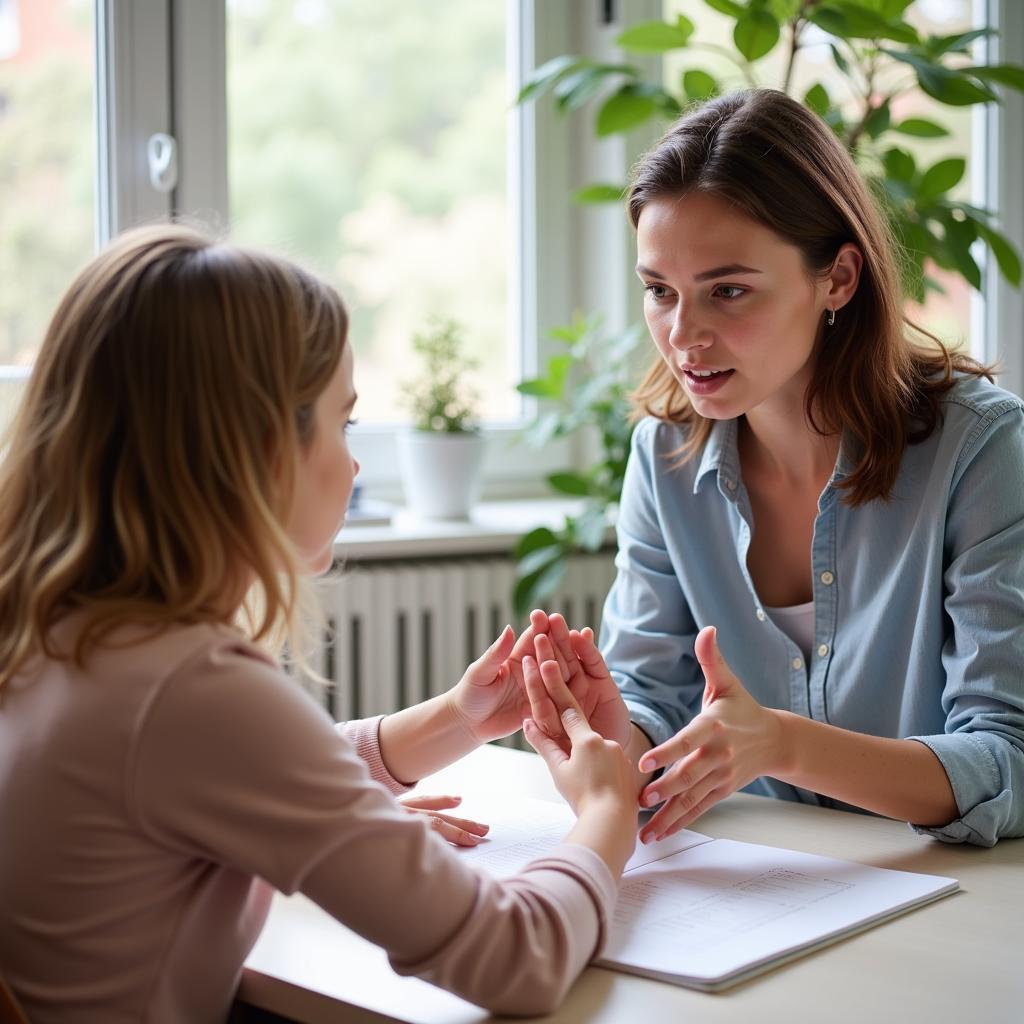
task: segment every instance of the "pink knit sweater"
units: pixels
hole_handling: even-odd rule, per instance
[[[392,798],[405,788],[390,776],[380,757],[377,718],[336,729],[322,710],[261,651],[228,629],[196,624],[149,638],[129,629],[91,656],[84,671],[67,661],[40,659],[0,692],[0,969],[34,1024],[62,1021],[220,1022],[228,1011],[243,963],[265,921],[272,889],[303,892],[342,922],[386,949],[396,972],[417,975],[497,1012],[536,1013],[551,1009],[598,947],[616,892],[605,863],[588,849],[567,843],[514,878],[500,881],[481,875]],[[76,627],[73,615],[54,630],[58,643],[70,644]]]

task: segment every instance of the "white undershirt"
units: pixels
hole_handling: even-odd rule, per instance
[[[803,604],[785,607],[764,607],[765,611],[779,629],[792,639],[804,655],[805,659],[809,659],[814,639],[814,600]]]

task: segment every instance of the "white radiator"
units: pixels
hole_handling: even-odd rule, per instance
[[[509,622],[518,630],[522,625],[512,613],[510,600],[515,577],[514,565],[507,557],[479,556],[470,558],[355,563],[320,585],[319,594],[327,627],[324,643],[311,665],[330,683],[323,699],[337,721],[389,713],[449,689]],[[613,554],[604,552],[570,558],[563,588],[543,605],[550,612],[562,612],[573,627],[591,625],[597,632],[604,600],[614,576]]]

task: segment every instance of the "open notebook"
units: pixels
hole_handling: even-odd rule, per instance
[[[710,837],[686,830],[659,843],[638,847],[623,873],[619,897],[599,965],[704,990],[717,990],[956,890],[956,879],[878,868],[789,850]],[[492,826],[487,842],[459,853],[496,876],[515,873],[536,857],[552,849],[566,835],[574,819],[567,806],[525,798],[513,804],[489,803],[485,819]],[[457,813],[473,814],[468,806]]]

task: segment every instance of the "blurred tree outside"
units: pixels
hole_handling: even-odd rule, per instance
[[[397,389],[411,361],[411,339],[431,315],[457,319],[465,328],[466,349],[482,368],[477,378],[485,420],[512,419],[518,414],[516,343],[508,337],[507,290],[511,237],[506,190],[507,162],[506,135],[512,102],[505,68],[505,4],[446,0],[443,7],[418,0],[228,0],[228,93],[230,210],[233,238],[289,253],[337,283],[351,310],[360,421],[394,422],[406,419]]]
[[[22,387],[22,375],[31,364],[55,305],[75,273],[93,255],[95,234],[95,130],[94,111],[93,6],[90,0],[22,0],[3,29],[11,35],[2,42],[0,64],[0,365],[9,369],[0,370],[0,428],[5,427]]]

